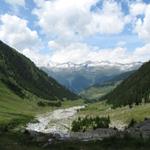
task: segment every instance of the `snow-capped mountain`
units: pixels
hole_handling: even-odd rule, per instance
[[[88,61],[83,63],[77,64],[71,62],[63,63],[58,63],[50,62],[46,67],[42,67],[42,69],[59,82],[64,85],[71,90],[75,92],[79,92],[84,89],[94,84],[98,84],[111,79],[113,77],[122,73],[134,70],[137,70],[142,64],[142,62],[138,62],[126,63],[127,64],[113,62],[105,61],[96,62],[90,61]]]
[[[97,62],[91,61],[86,61],[86,62],[78,64],[72,63],[73,62],[59,63],[51,62],[47,64],[47,68],[53,69],[55,70],[64,69],[68,69],[72,68],[73,69],[77,69],[88,68],[93,67],[97,68],[97,67],[99,68],[104,67],[102,68],[109,67],[117,67],[121,69],[119,70],[133,70],[139,68],[140,65],[141,67],[142,62],[137,62],[127,63],[125,64],[116,62],[102,61],[99,62],[95,61]]]

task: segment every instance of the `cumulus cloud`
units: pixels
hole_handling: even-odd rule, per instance
[[[71,43],[70,45],[64,46],[59,46],[59,50],[54,51],[54,52],[50,59],[52,62],[63,63],[67,62],[78,63],[83,63],[90,60],[91,61],[108,61],[108,60],[112,62],[120,62],[124,63],[131,62],[134,60],[132,59],[131,61],[131,58],[126,48],[120,47],[119,46],[113,49],[101,49],[97,47],[93,47],[88,45],[84,43]]]
[[[136,48],[133,54],[135,60],[146,61],[148,61],[150,58],[150,44],[147,44],[142,47]]]
[[[105,34],[110,34],[121,33],[119,32],[123,31],[124,27],[128,21],[128,17],[124,15],[122,11],[120,6],[119,6],[117,2],[111,1],[104,1],[102,10],[100,10],[94,13],[91,13],[91,17],[92,17],[91,21],[87,26],[88,32],[92,34],[98,33]]]
[[[75,36],[83,36],[92,35],[97,33],[104,34],[112,34],[119,33],[123,30],[127,20],[122,11],[121,10],[120,6],[117,2],[109,0],[103,2],[103,6],[102,9],[94,10],[96,11],[91,11],[91,7],[95,5],[99,1],[97,0],[83,0],[85,1],[77,0],[56,0],[52,1],[38,0],[34,0],[37,6],[38,7],[34,9],[33,14],[35,14],[38,18],[38,23],[47,35],[51,35],[52,34],[61,36],[64,38]]]
[[[16,6],[25,6],[25,0],[5,0],[5,2],[11,5]]]
[[[24,54],[24,55],[28,57],[33,61],[39,66],[41,65],[45,65],[45,60],[48,60],[47,56],[42,55],[40,52],[40,48],[42,48],[42,42],[38,35],[37,31],[31,30],[28,26],[28,21],[24,19],[22,19],[16,16],[7,14],[5,14],[0,16],[0,39],[9,45],[15,48],[20,52]]]
[[[60,48],[53,52],[52,56],[51,56],[49,61],[60,63],[70,62],[79,64],[88,61],[106,61],[122,63],[128,63],[138,61],[143,61],[141,62],[148,61],[150,58],[150,53],[149,48],[150,50],[150,44],[148,44],[142,47],[138,48],[137,47],[134,51],[130,52],[124,47],[118,46],[116,48],[110,49],[101,49],[97,47],[93,47],[88,45],[85,43],[71,43],[71,44],[66,46],[62,46],[58,43],[56,44],[60,46],[58,47]]]
[[[38,50],[24,49],[21,53],[25,55],[27,57],[31,59],[37,66],[41,67],[42,66],[46,66],[50,60],[50,55],[43,54],[38,51]]]
[[[32,12],[37,18],[36,22],[39,27],[40,25],[40,30],[36,28],[35,30],[31,29],[28,25],[28,21],[22,18],[12,15],[8,14],[4,14],[0,16],[0,39],[12,46],[18,49],[22,53],[28,57],[33,61],[39,66],[46,66],[48,62],[52,61],[60,63],[70,62],[77,63],[83,63],[86,61],[106,61],[126,63],[136,61],[145,61],[150,59],[150,4],[145,3],[140,0],[135,1],[131,1],[125,0],[129,2],[129,13],[125,12],[122,8],[121,4],[122,0],[119,2],[115,0],[55,0],[33,0],[36,5]],[[145,40],[145,46],[136,49],[131,52],[124,46],[127,46],[128,42],[118,38],[119,41],[113,44],[117,46],[115,48],[101,49],[100,47],[94,46],[84,42],[84,38],[89,38],[93,41],[92,37],[97,36],[106,36],[117,34],[124,36],[124,34],[136,34],[141,39],[141,43]],[[25,0],[6,0],[4,1],[13,6],[25,6]],[[43,54],[42,50],[47,51],[48,46],[52,52],[50,53]],[[42,33],[42,41],[39,37],[38,32]],[[100,7],[96,7],[100,1],[102,3]],[[41,50],[42,42],[45,47]]]
[[[149,42],[150,40],[150,5],[147,5],[147,6],[144,13],[144,19],[140,18],[137,19],[136,23],[135,30],[141,39],[142,39],[146,42]]]
[[[16,16],[7,14],[5,14],[0,16],[0,23],[1,21],[0,28],[0,39],[12,46],[20,50],[26,49],[27,48],[32,49],[36,49],[39,45],[40,41],[41,42],[38,36],[38,35],[37,31],[34,31],[29,28],[27,24],[28,24],[27,20],[22,19]]]
[[[144,14],[146,7],[147,7],[145,3],[141,2],[134,2],[136,3],[132,3],[130,6],[130,14],[133,16],[138,16],[139,15]]]
[[[143,42],[147,42],[146,43],[150,41],[150,4],[147,4],[142,1],[136,2],[138,1],[136,1],[132,3],[129,8],[130,8],[130,14],[129,14],[131,18],[133,25],[133,31],[138,34],[139,38],[143,40],[145,41]]]

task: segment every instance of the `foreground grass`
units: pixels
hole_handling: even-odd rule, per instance
[[[103,141],[97,141],[79,142],[80,141],[72,142],[67,142],[56,144],[52,144],[54,145],[49,146],[49,150],[138,150],[149,150],[150,144],[150,140],[145,140],[145,141],[141,139],[133,139],[129,137],[122,139],[114,137],[108,139],[104,139]]]
[[[0,137],[0,149],[3,150],[45,150],[138,150],[149,150],[150,144],[150,140],[136,139],[135,139],[128,137],[123,138],[123,139],[115,137],[103,140],[104,141],[89,141],[87,142],[71,141],[57,142],[52,144],[45,147],[42,146],[46,144],[44,143],[36,143],[32,141],[32,138],[27,135],[24,134],[24,135],[18,133],[12,134],[14,133],[8,133],[1,136]]]
[[[106,102],[98,102],[90,104],[89,104],[86,108],[80,111],[79,115],[82,116],[88,115],[89,116],[108,116],[109,114],[111,121],[117,121],[115,122],[119,121],[125,124],[128,124],[131,119],[133,118],[137,121],[142,121],[145,117],[149,118],[150,116],[150,103],[138,105],[138,106],[136,105],[131,108],[129,108],[129,106],[112,109],[112,106],[107,104]]]

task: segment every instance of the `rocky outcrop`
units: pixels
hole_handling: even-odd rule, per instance
[[[150,138],[150,119],[145,119],[143,122],[135,124],[134,126],[126,130],[126,131],[131,137],[138,138],[142,138],[146,139]]]
[[[102,140],[102,139],[114,136],[117,134],[118,130],[116,130],[112,128],[99,128],[99,129],[83,132],[74,132],[70,133],[70,138],[76,140],[86,141],[97,140]]]
[[[118,134],[118,130],[111,128],[98,128],[100,129],[85,131],[87,132],[69,132],[66,134],[61,135],[58,133],[42,133],[34,131],[28,131],[28,132],[33,139],[37,142],[42,142],[51,141],[49,142],[57,141],[61,141],[74,140],[85,141],[100,140],[114,136]]]

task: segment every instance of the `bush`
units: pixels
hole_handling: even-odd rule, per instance
[[[0,133],[3,133],[15,128],[21,125],[25,125],[26,123],[31,121],[32,119],[33,121],[33,117],[31,116],[25,116],[21,118],[15,118],[10,121],[6,123],[1,123],[0,126]]]
[[[77,132],[81,131],[83,132],[89,129],[105,128],[109,128],[110,120],[109,116],[107,117],[97,117],[99,116],[95,117],[91,117],[85,116],[87,117],[81,118],[79,117],[78,119],[73,121],[72,124],[72,130],[73,132]]]
[[[136,120],[135,120],[132,118],[128,125],[128,128],[132,127],[137,123]]]
[[[47,102],[45,101],[40,101],[36,104],[39,106],[43,107],[48,106],[57,107],[61,107],[61,105],[62,105],[60,101]]]

